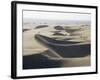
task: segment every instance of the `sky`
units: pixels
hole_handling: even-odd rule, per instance
[[[82,14],[78,13],[73,13],[69,12],[71,13],[67,12],[65,13],[53,12],[49,12],[35,11],[23,11],[23,18],[26,19],[39,19],[43,20],[41,19],[45,20],[43,19],[48,20],[66,20],[79,21],[91,21],[91,14],[87,14],[81,13]]]

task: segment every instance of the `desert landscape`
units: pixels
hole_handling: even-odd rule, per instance
[[[67,57],[62,57],[62,59],[61,59],[57,56],[53,54],[53,53],[49,51],[48,47],[44,46],[37,41],[35,37],[36,34],[40,34],[47,37],[57,40],[62,41],[68,41],[84,43],[89,43],[89,45],[91,41],[90,38],[91,37],[90,32],[91,29],[90,25],[84,24],[80,24],[72,25],[74,24],[68,25],[50,25],[44,24],[36,25],[32,24],[28,23],[30,24],[24,24],[23,29],[23,69],[29,69],[40,68],[44,68],[61,67],[73,67],[77,66],[75,67],[84,66],[90,66],[91,61],[90,59],[90,53],[87,53],[88,55],[84,57],[77,57],[73,58]],[[71,54],[67,52],[66,54]]]
[[[91,66],[91,16],[89,13],[63,12],[65,13],[61,12],[62,13],[55,11],[51,12],[45,11],[29,11],[25,10],[27,11],[23,11],[23,17],[22,38],[23,36],[22,44],[23,50],[22,48],[23,54],[23,69],[34,69],[47,68],[51,68],[72,67],[78,67]]]

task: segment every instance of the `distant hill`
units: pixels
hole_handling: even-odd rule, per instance
[[[38,25],[40,26],[36,26],[35,29],[41,28],[48,27],[48,25]]]

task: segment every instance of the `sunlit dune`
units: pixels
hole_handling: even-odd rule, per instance
[[[75,33],[72,33],[77,35],[73,36],[72,37],[71,32],[69,33],[64,30],[61,31],[55,29],[54,26],[52,26],[41,28],[35,29],[34,26],[33,27],[30,23],[31,26],[30,27],[29,26],[28,24],[27,30],[28,28],[29,27],[29,29],[31,29],[25,32],[23,32],[23,55],[30,55],[36,53],[41,52],[45,50],[46,50],[48,49],[38,43],[34,37],[36,34],[40,34],[48,37],[54,38],[58,40],[68,40],[69,38],[69,41],[77,41],[86,42],[90,42],[90,27],[89,26],[85,27],[84,26],[83,30],[74,32]],[[75,29],[73,30],[77,29],[82,28],[81,26],[70,26],[70,28],[67,28],[69,29]],[[58,35],[53,35],[57,32],[58,31],[58,34]],[[66,29],[67,30],[68,29],[65,27]],[[61,34],[63,35],[59,35],[59,34]]]

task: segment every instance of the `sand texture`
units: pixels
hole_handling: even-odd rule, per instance
[[[43,28],[41,28],[41,26],[36,27],[36,25],[29,24],[25,24],[23,27],[23,55],[24,59],[23,57],[24,65],[23,63],[24,69],[35,68],[43,68],[50,67],[51,64],[51,67],[67,67],[84,66],[90,66],[91,62],[91,60],[90,55],[84,57],[72,58],[64,57],[64,59],[60,59],[49,51],[49,48],[40,44],[35,38],[36,33],[37,34],[40,34],[51,38],[56,40],[63,41],[69,41],[85,43],[89,43],[91,42],[90,37],[91,39],[91,34],[90,36],[91,31],[89,30],[91,30],[89,25],[70,25],[60,26],[50,25],[46,26]],[[48,65],[44,65],[45,64],[44,63],[39,61],[39,57],[42,62],[42,60],[45,61],[46,59],[47,63],[46,61],[47,64],[49,61],[50,65],[48,67]],[[37,63],[34,63],[34,60],[38,62],[40,64],[42,64],[45,66],[36,65],[38,66],[32,65]],[[45,57],[42,59],[40,58]],[[56,66],[57,65],[59,66]]]

